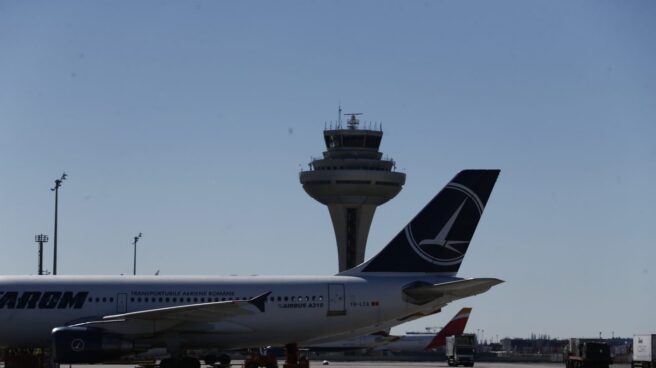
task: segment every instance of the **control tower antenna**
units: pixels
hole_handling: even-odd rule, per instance
[[[341,119],[342,111],[341,104],[340,102],[338,109],[338,118],[337,127],[338,129],[341,128]]]
[[[405,173],[395,172],[395,161],[389,158],[383,158],[383,154],[379,149],[383,134],[382,129],[360,129],[358,117],[361,113],[343,114],[350,116],[346,128],[341,126],[342,109],[340,104],[337,126],[324,129],[324,140],[326,147],[322,157],[313,159],[307,171],[301,171],[299,179],[305,191],[313,198],[328,207],[336,238],[340,272],[354,267],[363,262],[368,234],[376,208],[396,196],[405,184]]]
[[[350,116],[350,118],[347,123],[349,129],[353,130],[357,129],[357,128],[359,124],[359,120],[355,117],[361,115],[364,113],[346,113],[343,115],[348,116]]]

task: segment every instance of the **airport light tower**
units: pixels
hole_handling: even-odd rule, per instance
[[[53,275],[57,275],[57,244],[58,236],[57,238],[58,232],[58,191],[61,186],[63,182],[67,178],[67,174],[64,172],[60,178],[55,180],[55,186],[49,190],[56,192],[55,193],[55,206],[54,229],[54,233],[53,268]]]
[[[405,174],[395,171],[395,162],[391,159],[383,159],[379,148],[383,135],[382,126],[369,126],[365,129],[360,129],[359,113],[343,114],[350,117],[345,128],[341,125],[341,108],[336,126],[324,130],[325,151],[322,158],[313,159],[309,165],[309,170],[300,172],[300,181],[304,189],[310,196],[328,207],[336,237],[340,272],[354,267],[363,262],[369,230],[376,208],[396,196],[400,191],[405,182]]]
[[[39,244],[38,253],[38,275],[42,275],[44,274],[43,269],[43,244],[48,242],[48,236],[43,234],[38,234],[40,235],[35,235],[35,242]]]

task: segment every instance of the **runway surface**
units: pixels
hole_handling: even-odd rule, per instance
[[[445,362],[390,362],[386,361],[358,362],[331,362],[326,366],[322,365],[322,361],[311,361],[310,367],[345,368],[372,368],[376,367],[389,368],[420,368],[449,367]],[[564,363],[497,363],[477,362],[474,368],[556,368],[565,367]],[[130,365],[72,365],[71,368],[91,368],[95,367],[112,368],[133,368],[136,366]],[[615,364],[610,368],[628,368],[630,364]],[[241,362],[237,361],[231,366],[235,368],[241,367]],[[62,365],[61,368],[65,368],[70,366]],[[278,365],[282,368],[282,362]]]

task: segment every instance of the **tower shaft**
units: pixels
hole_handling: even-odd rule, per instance
[[[328,205],[329,210],[335,233],[338,250],[339,271],[353,268],[364,261],[366,245],[369,231],[376,208],[374,205],[364,205],[356,207],[348,207],[341,205]]]

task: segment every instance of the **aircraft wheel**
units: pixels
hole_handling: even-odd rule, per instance
[[[230,364],[231,360],[230,356],[226,354],[221,354],[218,358],[218,362],[222,365],[226,365],[226,366]]]
[[[200,368],[200,361],[197,359],[189,357],[185,357],[180,360],[180,368]]]
[[[160,368],[179,368],[179,365],[177,360],[169,358],[168,358],[161,360],[161,361],[159,365]]]
[[[210,355],[203,357],[203,361],[208,365],[213,366],[218,360],[217,356],[213,355]]]

